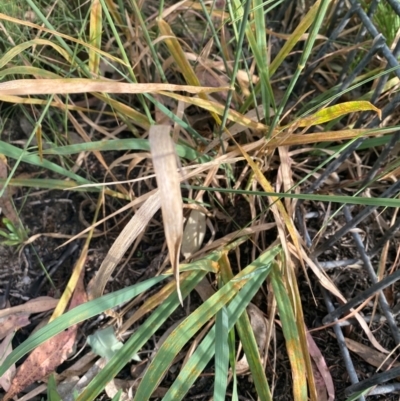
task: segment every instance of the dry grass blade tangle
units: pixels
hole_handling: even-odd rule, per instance
[[[160,399],[167,401],[190,399],[284,401],[321,401],[346,400],[345,389],[364,388],[375,376],[365,363],[388,371],[375,377],[382,380],[397,370],[399,329],[393,313],[398,311],[397,283],[372,294],[368,292],[397,275],[400,253],[398,249],[399,201],[399,93],[398,49],[400,21],[390,2],[350,1],[216,0],[212,1],[60,0],[50,3],[40,0],[22,2],[0,1],[0,352],[0,399],[16,398],[27,387],[25,401],[46,391],[48,400],[93,401],[105,396],[115,401]],[[337,308],[337,302],[350,312],[333,323],[321,325]],[[88,335],[101,341],[103,350],[85,342]]]

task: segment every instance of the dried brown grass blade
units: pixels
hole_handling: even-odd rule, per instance
[[[114,93],[129,93],[133,94],[150,93],[161,91],[185,91],[190,93],[199,94],[205,92],[216,92],[226,90],[230,88],[201,87],[186,85],[165,84],[157,83],[128,83],[105,80],[95,80],[80,78],[70,78],[66,79],[23,79],[4,82],[0,84],[0,93],[3,95],[29,95],[52,94],[56,93],[61,94],[86,93],[91,92]]]
[[[170,259],[177,285],[177,290],[179,299],[182,305],[182,298],[179,287],[179,257],[183,234],[183,204],[180,186],[180,179],[178,171],[177,155],[175,149],[174,143],[169,135],[171,127],[166,125],[153,125],[149,131],[149,138],[150,146],[157,183],[160,193],[162,214],[165,233]]]
[[[159,208],[160,206],[160,201],[159,192],[156,192],[148,198],[121,232],[111,247],[106,257],[102,263],[95,277],[89,282],[88,289],[89,299],[94,299],[100,297],[103,293],[105,286],[109,280],[115,268],[120,261],[127,250],[132,243],[145,228],[150,220]]]

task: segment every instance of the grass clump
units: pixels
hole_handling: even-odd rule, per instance
[[[0,151],[9,162],[8,175],[0,180],[1,188],[40,188],[50,199],[56,190],[67,191],[80,206],[79,219],[85,228],[68,235],[68,242],[86,237],[79,259],[60,290],[64,293],[50,323],[16,348],[1,365],[0,375],[32,349],[40,350],[48,341],[103,312],[124,344],[85,388],[79,388],[78,401],[93,401],[104,391],[111,397],[107,384],[126,376],[126,369],[133,355],[148,354],[145,368],[134,383],[129,382],[134,400],[145,401],[159,390],[163,401],[189,398],[202,372],[216,374],[209,382],[214,400],[237,399],[243,388],[240,382],[243,372],[253,374],[252,396],[272,400],[276,389],[269,347],[282,330],[292,385],[290,396],[294,400],[318,399],[298,277],[310,283],[310,274],[344,302],[344,298],[327,275],[321,272],[309,257],[309,251],[298,230],[295,218],[297,201],[399,207],[398,199],[365,198],[349,184],[336,192],[334,177],[329,178],[322,194],[307,194],[307,189],[323,172],[324,167],[359,139],[390,141],[398,127],[387,124],[379,128],[354,128],[355,119],[366,112],[370,121],[382,111],[365,99],[343,99],[355,86],[339,91],[330,91],[330,70],[317,71],[328,81],[314,80],[312,90],[315,103],[308,102],[308,95],[296,93],[303,71],[325,38],[320,33],[330,11],[330,1],[319,1],[295,15],[284,38],[269,29],[270,16],[282,6],[282,1],[149,2],[96,0],[89,3],[61,1],[49,6],[45,2],[27,0],[25,9],[10,5],[0,10],[2,27],[9,35],[1,41],[5,51],[0,59],[0,102],[16,105],[7,115],[8,120],[24,118],[30,122],[28,131],[21,138],[14,132],[0,136]],[[183,239],[167,243],[178,253],[183,240],[186,261],[170,270],[164,251],[164,231],[158,212],[165,194],[156,189],[152,159],[156,156],[148,141],[149,130],[167,125],[174,144],[184,203],[182,213],[190,229],[181,228]],[[89,249],[105,240],[108,250],[93,272],[87,271],[88,303],[79,287]],[[153,252],[153,243],[162,259],[137,280],[130,259],[141,260],[143,252]],[[247,312],[257,296],[261,296],[257,309],[265,331],[261,341]],[[6,224],[8,231],[0,233],[16,246],[20,235]],[[185,313],[180,307],[176,282],[169,279],[174,273],[179,282]],[[73,293],[82,297],[79,302],[72,298],[73,309],[61,315]],[[7,397],[15,396],[23,387],[19,382],[9,389]],[[245,369],[239,361],[241,345],[247,358]],[[398,170],[392,163],[380,180]],[[332,221],[329,213],[316,239]],[[360,172],[348,163],[350,177]],[[362,82],[379,79],[380,71]],[[377,182],[372,177],[362,188]],[[32,170],[29,177],[24,175],[28,165]],[[29,191],[23,193],[24,201],[31,197]],[[53,370],[65,360],[54,362]],[[151,338],[158,339],[152,348]],[[362,182],[358,174],[353,181]]]

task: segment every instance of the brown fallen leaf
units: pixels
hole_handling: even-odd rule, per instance
[[[45,342],[38,347],[32,352],[24,363],[18,368],[17,373],[12,381],[11,386],[9,390],[3,399],[5,401],[11,399],[29,385],[37,381],[42,380],[51,373],[62,363],[68,358],[72,351],[76,338],[78,325],[74,325]],[[72,298],[69,309],[71,309],[87,301],[87,298],[83,283],[83,273],[80,277]]]
[[[388,358],[387,355],[381,353],[372,348],[357,342],[348,338],[345,338],[345,342],[347,346],[351,351],[356,353],[368,363],[375,367],[380,367],[383,371],[393,367],[399,367],[400,363],[395,361],[393,358]]]
[[[47,311],[55,308],[59,300],[47,296],[43,296],[29,301],[24,304],[13,307],[11,307],[0,310],[0,318],[6,317],[18,313],[23,313],[28,314],[39,313]]]
[[[318,399],[322,401],[325,399],[328,401],[335,401],[335,391],[332,377],[330,373],[329,369],[323,356],[320,350],[316,344],[310,333],[306,330],[308,349],[311,357],[314,363],[313,367],[315,378],[315,384],[317,388],[317,392],[319,397]]]
[[[10,333],[15,331],[22,327],[26,326],[31,323],[30,322],[28,318],[29,314],[14,314],[16,315],[12,315],[5,318],[0,318],[0,340],[4,338]]]

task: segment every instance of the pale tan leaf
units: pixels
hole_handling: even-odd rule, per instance
[[[157,191],[147,199],[121,232],[111,247],[94,278],[90,282],[88,286],[89,299],[94,299],[99,297],[103,294],[105,286],[109,280],[115,268],[118,264],[129,247],[138,236],[145,228],[160,206],[160,196],[158,191]]]
[[[183,234],[183,204],[180,186],[180,179],[178,171],[178,160],[174,143],[169,135],[171,126],[159,125],[153,125],[149,131],[149,138],[150,146],[157,183],[160,193],[161,205],[164,228],[171,264],[173,268],[177,286],[178,296],[182,305],[182,298],[179,287],[179,257]]]
[[[79,78],[69,78],[67,79],[25,79],[9,81],[0,83],[0,93],[2,96],[7,95],[31,95],[52,94],[56,93],[61,94],[88,93],[89,92],[115,93],[128,93],[132,94],[147,93],[151,93],[161,91],[184,91],[195,94],[209,92],[216,92],[230,88],[201,87],[186,85],[165,84],[155,83],[130,83],[118,82],[107,80],[99,80]]]
[[[206,218],[205,214],[198,210],[194,208],[191,212],[186,223],[183,234],[182,247],[181,251],[183,256],[187,259],[200,249],[204,239],[206,231]]]
[[[257,344],[261,357],[264,357],[265,346],[267,339],[268,326],[268,321],[265,317],[262,311],[254,304],[250,303],[247,308],[247,312],[249,316],[251,325]]]
[[[28,314],[38,313],[47,311],[55,308],[58,302],[58,300],[47,296],[43,296],[29,301],[24,304],[0,310],[0,318],[15,314],[21,312]]]
[[[113,399],[121,389],[121,394],[119,398],[119,401],[127,401],[130,399],[128,394],[129,388],[133,386],[135,384],[135,380],[123,380],[114,378],[110,382],[109,381],[105,387],[105,392],[109,398],[109,399]]]

